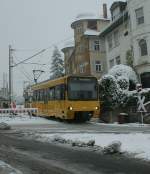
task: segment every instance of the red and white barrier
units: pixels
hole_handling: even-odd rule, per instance
[[[27,114],[25,113],[30,114],[28,113],[34,114],[38,114],[38,108],[10,108],[6,109],[0,109],[0,114]]]

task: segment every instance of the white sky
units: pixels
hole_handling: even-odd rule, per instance
[[[108,3],[108,7],[115,0],[0,0],[0,62],[0,86],[2,86],[2,76],[3,72],[8,72],[8,45],[11,44],[14,49],[18,50],[14,54],[16,63],[18,58],[18,60],[22,60],[35,53],[39,50],[53,45],[59,42],[60,43],[56,45],[60,48],[63,47],[64,42],[62,41],[73,37],[73,32],[70,26],[71,23],[74,19],[79,13],[90,12],[97,14],[102,14],[102,3]],[[23,82],[28,80],[21,71],[24,71],[24,67],[26,69],[28,78],[33,78],[32,71],[34,69],[41,68],[34,65],[20,65],[14,69],[14,90],[17,95],[22,95]],[[32,62],[48,63],[49,62],[51,58],[52,49],[50,49],[40,56],[33,59],[32,58]],[[43,77],[48,79],[49,71],[49,63],[44,69],[47,73]],[[27,51],[18,51],[20,49],[24,49]]]

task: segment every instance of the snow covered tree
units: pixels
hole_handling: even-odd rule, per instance
[[[124,65],[120,64],[122,65],[117,65],[113,67],[109,70],[108,74],[113,76],[117,79],[116,80],[124,79],[125,81],[125,78],[128,84],[129,82],[129,88],[130,90],[134,90],[136,86],[136,82],[137,84],[138,82],[137,76],[134,70],[130,66]],[[119,83],[121,86],[120,82]]]
[[[61,54],[58,48],[55,46],[53,52],[52,57],[52,61],[50,69],[52,70],[50,70],[51,76],[50,78],[52,79],[56,78],[61,77],[64,75],[64,62],[62,58]]]
[[[125,77],[120,77],[117,79],[117,83],[121,89],[122,90],[129,90],[129,79]]]
[[[129,90],[130,84],[134,85],[135,86],[138,81],[137,80],[136,74],[132,68],[128,66],[124,65],[116,65],[111,69],[109,70],[108,75],[103,76],[100,80],[99,82],[100,90],[100,98],[105,106],[106,107],[113,110],[117,108],[124,108],[126,105],[128,101],[129,97]]]
[[[118,108],[118,107],[122,107],[125,102],[127,98],[127,94],[122,90],[117,82],[117,80],[111,75],[105,75],[105,77],[104,75],[100,81],[99,80],[100,92],[100,98],[103,102],[103,106],[104,104],[105,106],[108,110],[112,110]]]

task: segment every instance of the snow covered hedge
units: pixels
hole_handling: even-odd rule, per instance
[[[138,93],[135,88],[135,87],[138,82],[138,80],[136,74],[132,68],[128,66],[124,65],[116,65],[109,71],[107,75],[103,76],[99,81],[100,100],[103,102],[102,105],[105,111],[110,111],[118,109],[122,112],[127,112],[128,109],[132,107],[136,107],[138,102]],[[145,96],[145,102],[146,102],[150,101],[150,89],[142,89],[140,93],[142,95],[140,96]],[[150,105],[148,110],[150,111]]]
[[[103,76],[99,81],[100,93],[100,98],[103,102],[103,105],[108,109],[113,110],[117,108],[125,108],[128,102],[129,96],[131,96],[131,94],[129,91],[129,89],[135,89],[136,83],[138,82],[136,74],[132,68],[128,66],[124,65],[116,65],[109,71],[107,75]]]
[[[116,79],[121,78],[125,79],[129,81],[131,81],[136,84],[137,83],[138,83],[137,75],[136,74],[133,69],[129,66],[120,64],[121,65],[116,65],[109,70],[108,74],[114,76]]]

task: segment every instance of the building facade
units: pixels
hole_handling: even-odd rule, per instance
[[[93,75],[99,78],[104,74],[105,74],[107,69],[106,65],[107,65],[105,57],[105,49],[104,40],[99,37],[99,33],[108,25],[109,21],[107,18],[107,13],[106,6],[105,4],[103,8],[104,10],[104,17],[102,18],[94,16],[96,15],[90,14],[82,14],[78,15],[76,19],[71,25],[71,27],[74,31],[74,46],[68,47],[63,48],[62,50],[65,56],[65,64],[66,74],[72,74],[89,75]]]
[[[104,38],[105,42],[106,52],[107,67],[108,67],[107,71],[115,65],[120,64],[125,64],[133,67],[137,74],[141,82],[145,88],[150,87],[150,31],[150,19],[149,21],[150,13],[149,7],[150,5],[150,0],[129,0],[126,2],[117,1],[112,4],[110,9],[111,15],[111,21],[109,25],[100,33],[100,38]]]
[[[134,59],[134,66],[136,70],[139,75],[139,80],[140,78],[142,85],[143,83],[143,87],[150,87],[150,0],[129,0],[127,1],[128,5],[128,11],[130,15],[131,31],[131,43],[133,47]]]
[[[133,67],[137,74],[141,82],[145,88],[150,87],[150,19],[150,9],[149,11],[150,4],[150,0],[128,0],[125,2],[119,1],[115,1],[111,6],[110,10],[111,16],[111,22],[107,17],[107,9],[105,4],[103,7],[103,18],[97,17],[90,14],[83,14],[79,15],[76,19],[71,25],[72,29],[74,29],[74,45],[64,48],[63,51],[65,55],[65,64],[66,74],[72,74],[93,75],[99,78],[106,73],[115,65],[121,64],[125,64]]]
[[[104,38],[105,43],[106,53],[107,67],[108,67],[107,71],[115,65],[122,64],[127,64],[127,54],[132,48],[131,44],[130,43],[131,36],[129,18],[127,10],[127,4],[126,2],[122,2],[118,1],[120,2],[114,2],[112,5],[110,9],[111,11],[111,18],[112,20],[109,25],[104,31],[100,33],[100,38]]]

